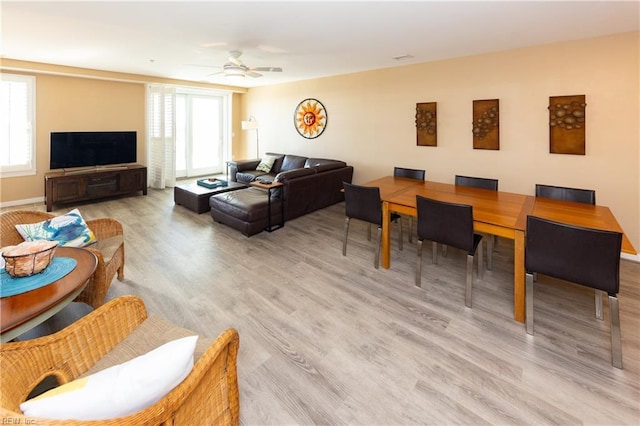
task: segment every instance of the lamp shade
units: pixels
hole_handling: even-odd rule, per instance
[[[243,121],[241,122],[242,130],[257,130],[258,128],[258,122],[255,120],[250,120],[246,121]]]

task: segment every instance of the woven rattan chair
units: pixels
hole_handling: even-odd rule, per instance
[[[86,287],[76,300],[87,304],[95,308],[101,306],[104,302],[109,288],[116,273],[119,280],[124,279],[124,245],[123,228],[120,222],[112,218],[99,218],[86,220],[87,225],[93,232],[98,240],[96,244],[86,248],[96,255],[98,262],[95,272]],[[16,229],[15,225],[41,222],[55,217],[55,215],[40,211],[16,210],[0,214],[0,247],[19,244],[24,241]]]
[[[0,376],[0,417],[12,420],[13,424],[64,425],[96,424],[105,425],[237,425],[239,421],[239,395],[237,379],[237,358],[239,339],[236,329],[227,329],[214,340],[199,338],[194,353],[194,367],[184,380],[155,404],[130,415],[109,420],[91,421],[57,421],[24,417],[18,407],[43,378],[53,376],[61,383],[69,382],[85,374],[95,373],[90,367],[99,365],[102,369],[111,365],[99,364],[124,345],[128,353],[139,347],[143,353],[163,343],[156,340],[180,338],[193,333],[173,325],[153,315],[148,318],[144,303],[136,296],[121,296],[110,301],[68,327],[54,334],[25,342],[6,343],[0,346],[0,363],[4,372]],[[141,334],[136,334],[142,329],[146,330]]]

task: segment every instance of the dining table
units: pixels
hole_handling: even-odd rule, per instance
[[[608,207],[537,197],[529,195],[471,187],[459,186],[452,184],[403,178],[391,176],[387,176],[362,184],[380,188],[383,217],[381,251],[381,266],[387,269],[391,267],[390,244],[390,213],[395,212],[416,217],[416,195],[441,201],[469,205],[473,206],[474,231],[480,232],[514,240],[514,262],[513,274],[514,289],[513,314],[516,321],[525,323],[525,245],[527,216],[532,215],[546,219],[584,227],[619,232],[623,234],[622,251],[629,254],[636,255],[635,249]]]
[[[64,276],[38,288],[13,295],[0,298],[0,343],[8,342],[47,320],[70,304],[84,289],[94,272],[97,265],[97,257],[91,252],[82,248],[62,247],[56,247],[55,257],[68,258],[75,260],[75,267]],[[14,278],[18,281],[23,278]]]

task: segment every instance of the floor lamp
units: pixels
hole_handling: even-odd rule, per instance
[[[259,149],[258,121],[252,116],[250,116],[249,120],[245,121],[242,121],[241,124],[243,130],[255,130],[256,132],[256,158],[260,158]]]

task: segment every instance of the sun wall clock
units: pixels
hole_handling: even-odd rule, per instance
[[[298,133],[303,137],[307,139],[313,139],[318,137],[322,134],[326,127],[327,121],[327,113],[322,103],[316,99],[308,98],[299,103],[295,110],[294,117],[294,125]]]

